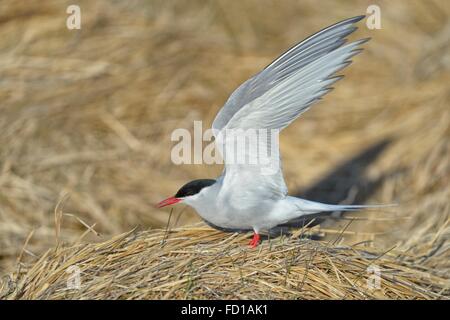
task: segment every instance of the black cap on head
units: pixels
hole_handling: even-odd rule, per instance
[[[211,185],[215,183],[217,181],[213,179],[197,179],[199,180],[194,180],[189,182],[179,189],[175,196],[177,198],[181,198],[194,195],[200,192],[203,188]]]

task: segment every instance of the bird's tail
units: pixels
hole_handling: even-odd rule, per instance
[[[342,212],[348,212],[366,209],[378,209],[396,206],[396,204],[370,205],[334,205],[311,201],[295,197],[289,196],[286,198],[288,206],[286,209],[291,208],[283,212],[288,215],[284,217],[284,222],[279,224],[275,229],[274,227],[272,231],[277,232],[283,230],[280,232],[285,233],[285,228],[294,228],[303,227],[307,225],[311,227],[322,222],[331,217],[340,218]]]
[[[295,197],[288,197],[289,202],[294,205],[297,209],[297,217],[311,215],[323,212],[349,211],[356,211],[364,209],[377,209],[391,207],[396,206],[396,204],[370,205],[334,205],[311,201]]]

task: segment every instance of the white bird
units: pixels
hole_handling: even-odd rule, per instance
[[[365,17],[359,16],[339,22],[320,31],[294,46],[275,60],[264,69],[245,82],[234,91],[217,115],[212,126],[216,143],[223,152],[236,142],[224,132],[239,129],[259,129],[282,130],[311,106],[333,88],[329,87],[343,77],[333,75],[351,63],[350,58],[361,51],[360,45],[370,39],[363,39],[347,44],[345,38],[357,29],[354,24]],[[355,205],[333,205],[310,201],[288,195],[279,160],[277,170],[269,174],[262,174],[263,164],[245,163],[232,163],[226,159],[223,174],[216,179],[201,179],[192,181],[183,186],[175,195],[160,202],[157,206],[162,207],[181,202],[193,207],[208,224],[223,230],[253,230],[254,236],[250,243],[251,248],[257,246],[260,240],[260,234],[280,225],[301,217],[309,217],[322,212],[349,211],[375,206]],[[258,155],[252,148],[243,151],[248,159],[257,159]]]

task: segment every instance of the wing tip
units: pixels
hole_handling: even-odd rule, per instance
[[[341,26],[346,25],[350,25],[355,24],[360,21],[366,17],[366,15],[360,15],[345,19],[327,27],[326,29],[330,29]]]
[[[331,80],[332,82],[330,83],[334,83],[344,78],[346,76],[342,75],[333,75],[329,77],[328,76],[327,80]]]
[[[355,16],[351,18],[349,18],[343,21],[349,21],[347,22],[355,23],[360,21],[366,17],[365,13],[364,15],[361,15]]]
[[[357,43],[359,45],[366,43],[372,39],[371,37],[365,37],[367,38],[363,38],[356,41],[354,42]]]

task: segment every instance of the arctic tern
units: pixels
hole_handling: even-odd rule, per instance
[[[226,150],[234,141],[222,133],[229,129],[282,130],[331,90],[330,86],[343,77],[334,75],[351,63],[350,58],[363,50],[359,47],[370,39],[363,39],[347,44],[345,38],[358,28],[354,25],[365,16],[357,16],[332,25],[314,34],[291,48],[258,73],[246,81],[235,90],[218,113],[212,125],[216,145],[220,145],[220,150]],[[225,230],[253,230],[254,236],[250,243],[251,248],[257,246],[260,241],[260,233],[302,217],[309,217],[322,212],[349,211],[378,206],[354,205],[334,205],[305,200],[289,195],[284,180],[280,163],[274,173],[263,175],[261,165],[228,163],[226,156],[223,173],[216,179],[201,179],[192,181],[184,185],[175,195],[160,202],[157,206],[162,207],[182,202],[194,208],[197,212],[209,225]],[[258,157],[253,150],[245,150],[246,156]]]

